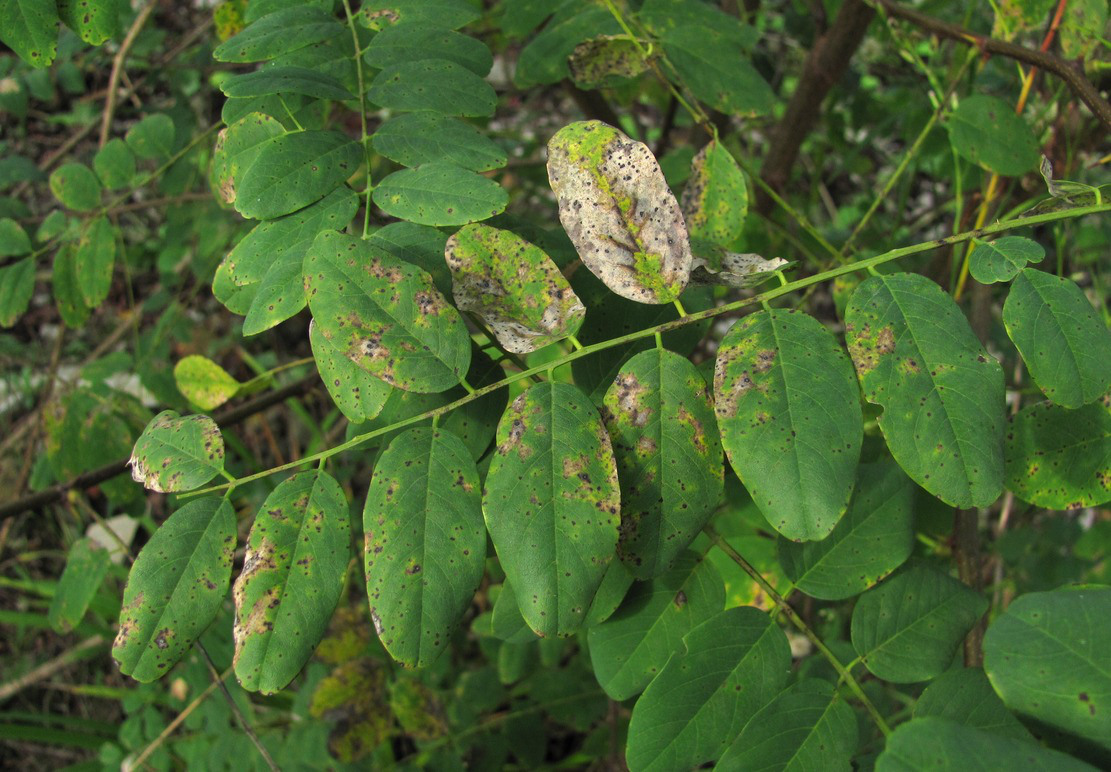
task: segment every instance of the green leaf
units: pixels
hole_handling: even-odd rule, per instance
[[[399,261],[367,241],[326,230],[317,237],[305,258],[304,274],[310,309],[323,337],[364,370],[401,390],[439,393],[457,384],[467,371],[470,359],[470,339],[460,315],[436,290],[427,272]]]
[[[623,601],[634,582],[634,577],[620,560],[611,560],[607,568],[606,572],[590,606],[583,624],[583,628],[591,628],[604,622],[612,616]]]
[[[44,0],[0,0],[0,39],[32,67],[39,68],[49,67],[56,55],[59,20],[55,3]]]
[[[172,410],[165,410],[150,420],[136,443],[129,463],[135,481],[156,492],[173,492],[193,490],[205,484],[224,470],[224,442],[219,429],[210,417],[202,415],[181,416]]]
[[[56,199],[69,209],[82,212],[92,211],[100,206],[101,185],[97,177],[89,167],[77,162],[70,162],[62,165],[50,175],[49,186]]]
[[[357,170],[363,159],[363,154],[357,143],[338,131],[304,131],[277,136],[261,144],[254,160],[242,173],[234,203],[241,215],[253,219],[271,219],[294,212],[324,197],[338,187]]]
[[[1049,592],[1028,593],[1019,597],[989,626],[984,639],[984,667],[992,685],[1009,708],[1111,750],[1111,673],[1108,669],[1106,643],[1111,635],[1111,586],[1092,585],[1069,587]]]
[[[242,315],[248,312],[260,286],[258,282],[242,285],[235,284],[232,280],[229,260],[225,258],[217,267],[214,274],[212,289],[213,293],[217,300],[234,313]]]
[[[434,162],[392,173],[378,183],[373,192],[373,202],[389,215],[423,225],[441,226],[460,225],[486,219],[503,212],[508,202],[508,194],[497,182],[450,163]]]
[[[681,207],[692,239],[702,239],[722,247],[731,247],[742,236],[748,205],[748,193],[744,174],[728,150],[717,140],[712,140],[693,158],[690,176],[683,191]]]
[[[723,458],[709,387],[694,365],[684,357],[658,347],[639,353],[623,365],[604,398],[602,415],[612,441],[621,483],[622,515],[617,553],[636,578],[645,579],[662,574],[701,530],[720,502],[723,488]]]
[[[620,86],[624,79],[634,78],[647,71],[650,62],[641,55],[641,50],[647,48],[646,41],[642,42],[625,35],[600,35],[580,43],[575,47],[568,60],[571,78],[578,87],[586,90]]]
[[[34,292],[35,274],[35,261],[31,258],[25,258],[0,268],[0,327],[12,327],[27,309]]]
[[[854,291],[845,314],[847,344],[867,400],[884,408],[878,422],[895,459],[914,481],[947,504],[964,508],[989,506],[1001,493],[1003,470],[1002,438],[1005,418],[1004,381],[1001,366],[984,349],[951,297],[932,281],[918,274],[896,273],[869,277]]]
[[[616,35],[623,31],[607,9],[598,6],[569,3],[560,9],[544,28],[529,41],[519,54],[513,81],[519,89],[526,89],[538,85],[555,83],[570,76],[569,58],[580,43],[599,35]]]
[[[987,601],[978,593],[944,573],[923,565],[912,565],[862,595],[853,610],[851,629],[852,643],[864,664],[877,677],[897,683],[910,683],[932,679],[946,670],[965,635],[987,610]]]
[[[559,203],[560,219],[586,267],[621,296],[641,303],[668,303],[676,299],[686,285],[691,267],[691,254],[686,228],[679,206],[649,148],[600,121],[583,121],[570,124],[559,130],[548,142],[548,176]]]
[[[438,161],[445,161],[473,171],[489,171],[507,165],[507,155],[501,147],[476,128],[462,121],[439,113],[423,111],[395,116],[382,124],[374,134],[372,140],[375,150],[382,155],[404,166],[411,167]]]
[[[128,130],[125,136],[125,141],[136,157],[146,160],[161,160],[169,157],[173,149],[175,131],[174,124],[169,115],[157,113],[146,116]]]
[[[136,161],[134,153],[125,141],[117,137],[110,140],[95,155],[93,161],[93,167],[102,184],[109,190],[117,190],[129,186],[136,175]]]
[[[988,242],[979,243],[969,257],[969,267],[972,277],[982,284],[1011,281],[1029,263],[1039,263],[1045,256],[1044,248],[1036,242],[1023,237],[1007,236]]]
[[[304,5],[278,10],[259,18],[238,34],[218,46],[213,52],[213,56],[217,61],[238,63],[264,61],[308,46],[346,32],[341,24],[330,14],[310,5]]]
[[[94,2],[87,0],[59,0],[57,7],[59,15],[64,23],[77,33],[81,40],[93,46],[99,46],[119,32],[120,0],[98,0]]]
[[[31,242],[23,228],[15,220],[6,217],[0,219],[0,257],[22,256],[31,252]]]
[[[365,371],[332,346],[324,337],[314,323],[310,321],[309,334],[312,353],[320,376],[333,401],[347,419],[353,423],[363,423],[378,415],[393,390],[388,384]]]
[[[1088,58],[1098,49],[1108,20],[1108,5],[1106,0],[1074,0],[1065,7],[1059,34],[1061,49],[1065,57],[1071,60]]]
[[[748,116],[763,115],[771,112],[777,101],[773,90],[750,62],[751,57],[740,42],[739,36],[732,30],[693,24],[682,24],[663,32],[662,39],[664,51],[680,78],[697,98],[706,104],[731,116],[743,115]]]
[[[112,653],[122,672],[143,683],[151,682],[165,674],[188,650],[219,612],[227,591],[236,541],[235,512],[227,499],[208,497],[189,502],[163,523],[143,548],[132,567],[124,594],[119,626]]]
[[[437,228],[401,221],[389,224],[373,232],[368,239],[370,243],[383,249],[396,258],[417,266],[430,274],[437,289],[446,297],[452,296],[451,275],[444,259],[444,253],[448,236]]]
[[[17,183],[26,181],[31,182],[39,182],[47,179],[46,175],[36,166],[35,162],[25,156],[9,154],[0,159],[0,191],[5,190]]]
[[[791,656],[787,638],[767,614],[753,607],[736,607],[720,613],[699,625],[684,637],[685,650],[674,654],[634,705],[628,731],[626,759],[631,771],[691,769],[719,758],[749,720],[785,687],[790,670]]]
[[[994,772],[1005,769],[1022,770],[1026,772],[1094,772],[1094,768],[1065,754],[1030,743],[1020,742],[943,718],[925,716],[900,725],[887,739],[885,749],[876,760],[876,772]]]
[[[380,71],[370,84],[368,94],[370,101],[382,108],[393,110],[433,110],[447,115],[464,116],[490,116],[494,114],[497,98],[492,86],[482,78],[461,65],[444,59],[426,59],[392,65]]]
[[[258,97],[230,97],[225,100],[220,114],[225,124],[231,125],[253,113],[261,113],[276,119],[287,131],[314,130],[323,128],[325,122],[325,111],[330,103],[295,94],[280,95],[274,94]]]
[[[211,411],[223,404],[236,395],[242,385],[222,367],[207,357],[192,354],[179,361],[173,371],[175,381],[180,392],[193,404],[205,411]]]
[[[81,621],[91,601],[105,578],[111,561],[109,551],[87,538],[81,538],[73,543],[69,550],[64,568],[48,611],[48,616],[52,629],[62,633],[73,630]]]
[[[766,310],[746,316],[729,330],[719,347],[715,372],[715,408],[725,451],[735,471],[770,524],[782,535],[795,541],[823,539],[835,528],[849,501],[855,479],[863,432],[858,390],[849,361],[834,336],[814,318],[796,311]]]
[[[73,244],[64,244],[57,252],[53,261],[52,286],[57,308],[65,326],[72,328],[79,328],[88,320],[90,310],[85,302],[82,290],[82,283],[77,273],[75,250]]]
[[[410,24],[398,24],[388,27],[377,34],[366,49],[364,59],[371,66],[382,69],[398,64],[435,58],[450,61],[467,69],[482,78],[489,73],[493,63],[493,57],[488,47],[479,40],[432,23]]]
[[[390,26],[405,23],[414,23],[424,25],[432,24],[452,29],[457,29],[479,19],[481,15],[474,5],[466,0],[368,0],[361,5],[358,15],[359,22],[373,30],[384,30]]]
[[[798,589],[812,597],[827,600],[840,600],[854,596],[873,586],[905,562],[914,548],[913,521],[914,486],[897,464],[887,457],[878,462],[861,464],[858,469],[856,487],[847,512],[830,534],[820,541],[796,543],[781,537],[778,541],[778,557],[786,575]]]
[[[993,96],[978,94],[963,99],[950,116],[948,126],[952,146],[962,157],[988,170],[1004,176],[1019,176],[1037,167],[1040,155],[1037,139],[1026,121],[1016,114],[1012,106]]]
[[[585,314],[585,308],[551,258],[541,249],[509,231],[472,223],[460,229],[447,241],[444,256],[452,275],[454,304],[461,312],[473,312],[490,328],[503,348],[513,353],[526,354],[575,334],[581,325]]]
[[[1097,400],[1111,388],[1111,332],[1078,286],[1068,279],[1030,268],[1022,271],[1014,281],[1003,308],[1003,321],[1009,335],[1028,367],[1035,382],[1051,402],[1066,408],[1077,408]]]
[[[473,459],[461,440],[445,430],[419,427],[397,435],[377,461],[363,512],[365,540],[364,563],[372,619],[383,645],[393,658],[409,667],[427,667],[443,653],[481,581],[485,566],[486,540],[482,517],[479,476]]]
[[[349,100],[355,98],[340,81],[330,75],[303,67],[291,66],[273,66],[262,70],[234,75],[221,83],[221,92],[230,97],[256,97],[274,94],[285,94],[294,93],[317,99]]]
[[[651,581],[635,583],[615,613],[604,622],[588,630],[588,646],[595,677],[611,699],[622,701],[641,693],[673,654],[683,650],[683,637],[698,625],[722,611],[725,601],[722,580],[710,562],[688,550],[677,557],[670,569]]]
[[[100,216],[88,222],[75,248],[74,257],[74,270],[80,279],[79,290],[86,306],[96,308],[107,296],[110,291],[116,254],[116,244],[117,232],[106,216]]]
[[[852,760],[859,742],[859,730],[854,712],[828,682],[815,679],[804,679],[787,688],[752,717],[715,766],[715,770],[819,770],[828,771],[853,769]]]
[[[242,331],[245,336],[254,335],[271,328],[295,315],[305,307],[307,302],[303,284],[302,268],[295,260],[286,259],[271,266],[259,284],[244,319]]]
[[[525,643],[536,640],[536,635],[528,626],[521,614],[514,590],[508,579],[503,582],[501,589],[496,598],[491,614],[491,629],[494,636],[508,643],[514,644]]]
[[[1025,407],[1012,419],[1005,447],[1007,488],[1023,500],[1039,506],[1058,510],[1097,506],[1111,500],[1111,393],[1099,401],[1072,411],[1046,402]]]
[[[515,400],[500,420],[496,434],[497,449],[490,465],[483,497],[483,508],[487,526],[504,571],[515,587],[522,614],[531,628],[543,637],[572,635],[579,628],[616,548],[620,510],[617,474],[610,441],[596,410],[579,390],[570,384],[545,382],[532,386]]]
[[[209,176],[211,187],[228,204],[235,203],[237,189],[247,168],[254,162],[262,148],[268,141],[286,133],[281,123],[267,115],[255,112],[247,115],[219,132],[213,152],[213,159]]]
[[[935,717],[951,720],[966,726],[1023,741],[1034,742],[1032,735],[1008,710],[1000,698],[993,690],[987,677],[981,668],[952,669],[932,681],[922,693],[914,707],[914,718]]]
[[[236,615],[234,628],[236,677],[245,689],[270,694],[280,691],[299,673],[326,632],[343,587],[350,551],[350,514],[346,498],[338,483],[321,470],[299,473],[279,484],[267,497],[255,518],[248,538],[243,568],[233,587]]]

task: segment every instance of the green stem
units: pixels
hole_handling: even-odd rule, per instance
[[[684,318],[688,315],[685,309],[677,297],[673,302],[674,307],[678,313],[680,318]]]
[[[359,93],[359,113],[361,124],[361,139],[360,143],[363,149],[367,170],[366,201],[364,212],[363,233],[363,239],[367,237],[369,229],[369,214],[371,207],[371,193],[373,189],[371,174],[371,161],[370,152],[367,146],[368,136],[367,127],[364,77],[358,36],[349,0],[342,0],[348,25],[352,36]]]
[[[821,640],[775,588],[722,537],[709,524],[703,530],[719,549],[747,573],[775,603],[780,610],[832,665],[843,681],[861,702],[885,737],[891,734],[891,730],[882,716],[850,672]]]
[[[386,433],[444,414],[523,379],[530,378],[587,356],[621,345],[650,337],[706,319],[737,311],[748,306],[765,302],[846,274],[864,270],[908,256],[984,236],[1029,226],[1111,211],[1111,203],[1045,213],[994,224],[944,238],[892,250],[876,256],[841,266],[770,289],[761,294],[720,306],[689,314],[685,317],[584,347],[542,365],[511,374],[502,380],[475,390],[464,379],[463,386],[471,391],[458,400],[357,437],[341,444],[292,462],[238,479],[240,485],[332,456],[363,444]],[[228,485],[218,485],[178,495],[183,498],[224,489]]]

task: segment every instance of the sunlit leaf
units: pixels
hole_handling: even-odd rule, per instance
[[[202,415],[181,416],[172,410],[165,410],[150,420],[136,443],[129,463],[133,479],[155,492],[172,492],[192,490],[203,485],[222,472],[224,467],[224,441],[219,429],[210,417]]]
[[[110,552],[86,537],[74,542],[67,555],[65,567],[60,578],[48,611],[48,618],[53,629],[59,632],[70,632],[80,623],[91,601],[102,583],[110,565]]]
[[[174,368],[174,378],[179,390],[192,403],[203,410],[210,411],[223,404],[233,397],[240,388],[241,384],[217,363],[206,357],[198,355],[190,355],[179,361]]]

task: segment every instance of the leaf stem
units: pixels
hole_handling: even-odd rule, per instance
[[[716,546],[748,574],[775,603],[780,610],[832,665],[843,681],[861,702],[885,737],[891,734],[891,730],[882,716],[849,671],[798,614],[764,577],[761,573],[746,560],[711,526],[707,525],[703,530]]]
[[[357,78],[359,93],[359,113],[361,124],[361,144],[367,169],[366,201],[364,210],[363,239],[367,238],[369,229],[369,215],[371,207],[371,193],[373,189],[371,174],[371,157],[367,145],[368,137],[366,111],[364,77],[358,35],[349,0],[343,0],[347,23],[352,36]]]
[[[688,316],[688,315],[685,309],[677,297],[673,302],[673,304],[679,314],[680,318],[684,318]]]
[[[573,334],[566,337],[576,351],[581,351],[584,347]]]

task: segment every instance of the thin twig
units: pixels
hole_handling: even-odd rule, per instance
[[[243,730],[247,735],[272,772],[281,772],[279,768],[265,747],[260,741],[253,728],[247,720],[227,688],[224,679],[217,670],[212,660],[199,638],[194,645],[200,651],[213,679],[218,685],[237,720]]]
[[[102,148],[108,141],[112,119],[116,105],[116,91],[126,56],[152,12],[158,0],[148,0],[147,4],[141,9],[128,31],[119,49],[114,58],[106,93],[106,101],[102,119],[98,146]]]
[[[5,701],[24,689],[36,683],[52,676],[60,670],[79,659],[84,652],[106,643],[106,639],[100,635],[93,635],[54,658],[34,668],[23,675],[0,686],[0,703]]]
[[[139,768],[168,738],[185,720],[199,706],[222,684],[234,670],[230,667],[219,676],[219,680],[214,680],[168,724],[156,738],[133,760],[129,762],[129,768],[134,769]]]

